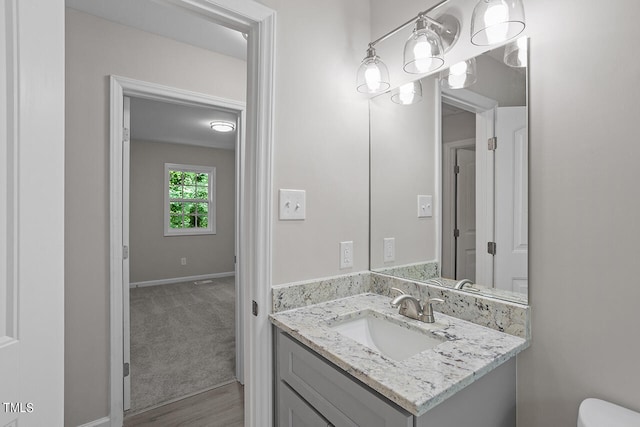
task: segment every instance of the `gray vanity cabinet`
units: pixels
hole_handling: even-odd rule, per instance
[[[515,374],[516,362],[513,358],[469,385],[419,417],[413,415],[341,370],[279,329],[274,327],[276,383],[276,426],[283,427],[322,426],[351,427],[361,426],[372,427],[515,427],[516,389]]]
[[[359,426],[376,427],[413,427],[413,416],[406,411],[339,370],[331,364],[280,330],[275,329],[277,400],[276,426],[283,427],[303,425],[328,425],[326,424],[312,424],[316,421],[305,420],[306,424],[291,424],[292,414],[298,407],[290,408],[300,402],[292,404],[288,402],[298,396],[313,409],[312,419],[317,413],[331,425],[338,427],[355,427]]]

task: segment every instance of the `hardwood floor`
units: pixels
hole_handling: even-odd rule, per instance
[[[200,394],[135,415],[125,418],[124,427],[138,427],[142,426],[169,427],[187,426],[192,427],[244,427],[244,387],[237,382],[235,382]]]

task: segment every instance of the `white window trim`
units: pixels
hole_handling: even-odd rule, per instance
[[[216,172],[216,168],[211,166],[200,166],[170,163],[165,163],[164,180],[164,236],[180,236],[209,235],[216,234],[216,196],[215,192]],[[170,208],[169,185],[169,170],[177,170],[189,172],[204,173],[209,174],[210,178],[208,184],[208,201],[209,205],[208,214],[208,228],[182,228],[180,229],[170,228]]]

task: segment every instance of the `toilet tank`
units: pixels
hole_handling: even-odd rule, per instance
[[[582,427],[640,427],[640,413],[633,411],[603,400],[593,398],[589,398],[580,403],[577,426]]]

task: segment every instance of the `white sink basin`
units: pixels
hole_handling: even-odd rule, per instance
[[[332,329],[347,337],[396,361],[403,361],[421,352],[433,348],[447,340],[422,331],[411,329],[381,315],[376,316],[371,312],[365,312],[361,316],[344,320],[332,325]]]

